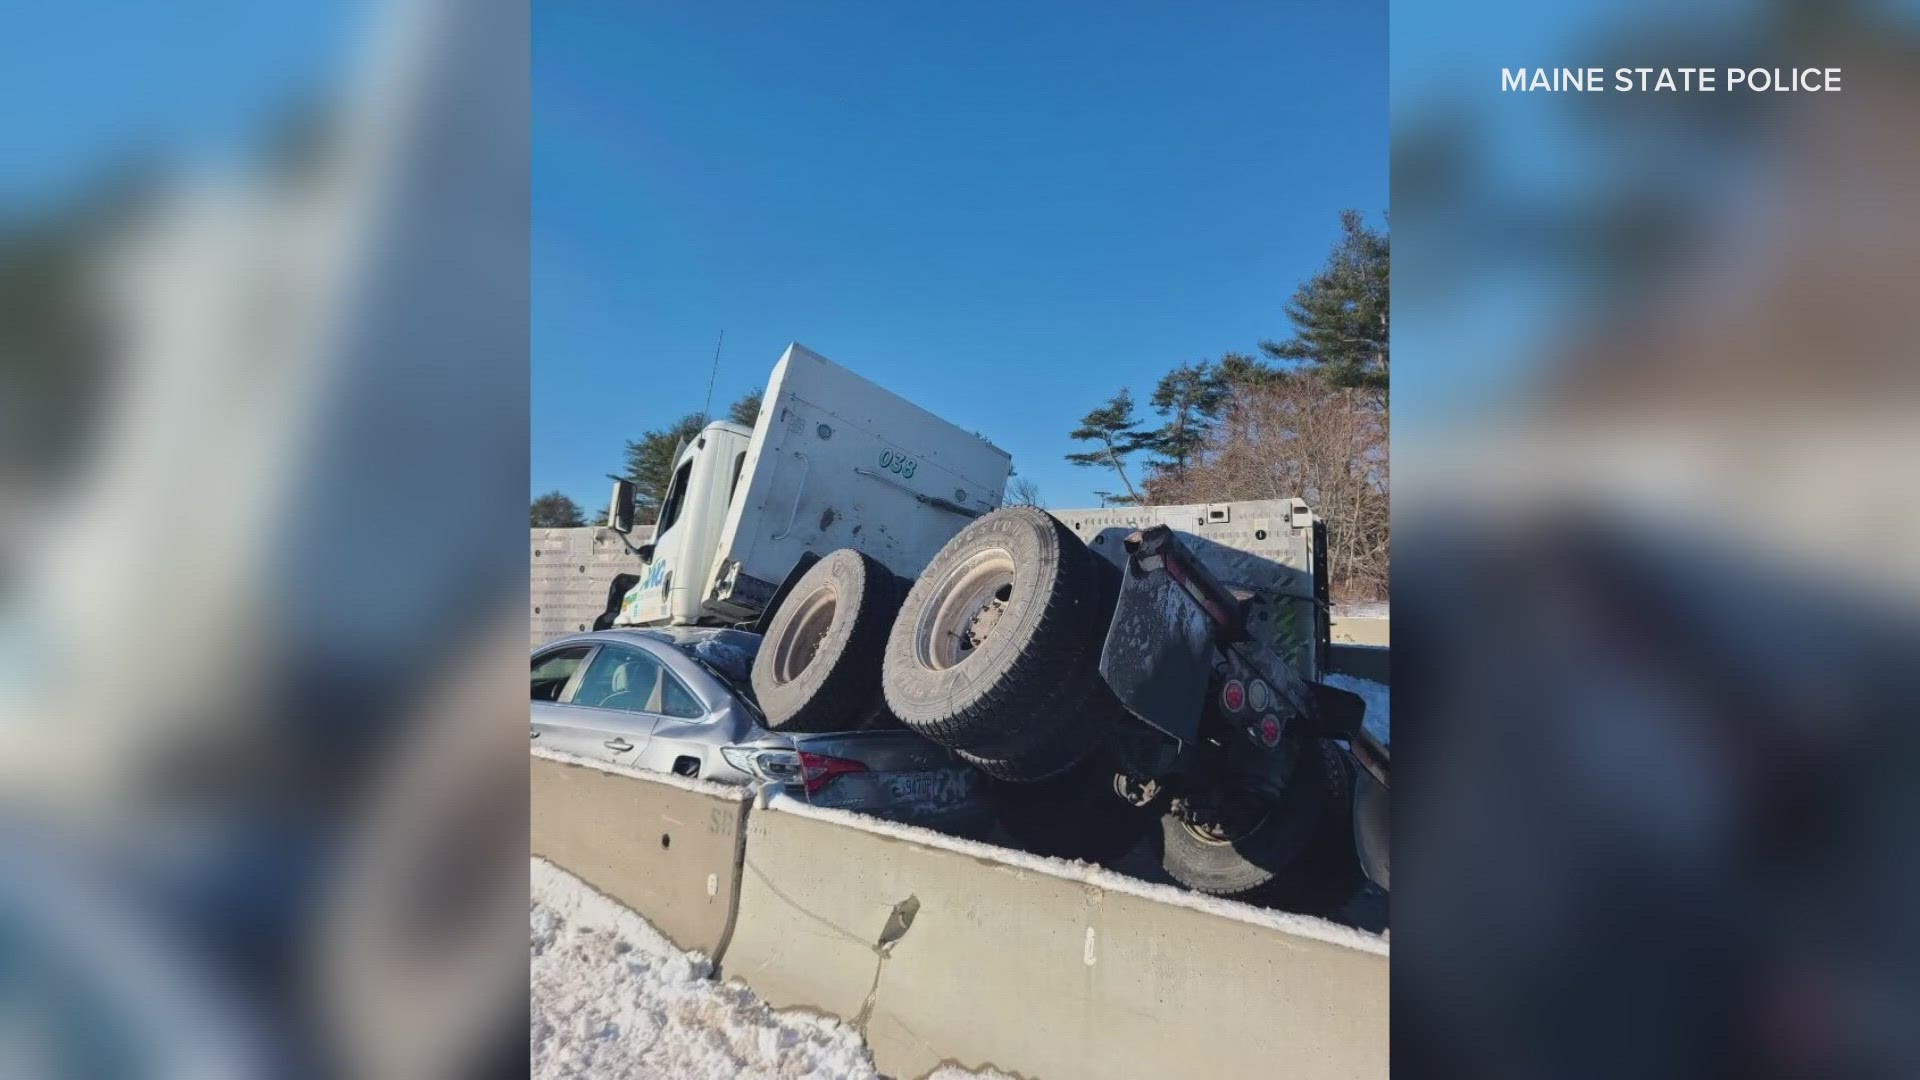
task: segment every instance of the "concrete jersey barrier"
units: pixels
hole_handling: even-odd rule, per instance
[[[1258,909],[1132,880],[1095,867],[1064,863],[775,797],[771,808],[756,809],[746,790],[640,771],[536,749],[531,762],[532,850],[637,912],[678,945],[715,958],[721,977],[742,979],[775,1008],[803,1007],[846,1018],[865,1033],[878,1067],[890,1076],[920,1077],[947,1062],[1051,1080],[1121,1075],[1340,1078],[1384,1076],[1388,1070],[1388,948],[1380,938],[1312,918]]]
[[[1346,616],[1334,615],[1330,621],[1330,635],[1333,643],[1383,647],[1390,646],[1390,619],[1385,617],[1365,616]]]
[[[718,958],[724,952],[734,924],[749,793],[742,789],[629,770],[537,749],[530,760],[531,850],[636,911],[680,947]]]
[[[1385,1076],[1388,1071],[1388,960],[1382,940],[1321,921],[1194,896],[1091,868],[1052,873],[1042,860],[840,813],[806,808],[754,812],[748,823],[739,915],[721,974],[741,978],[775,1007],[806,1007],[847,1018],[865,1031],[879,1069],[892,1076],[918,1077],[947,1062],[1057,1080],[1123,1075],[1336,1078]]]

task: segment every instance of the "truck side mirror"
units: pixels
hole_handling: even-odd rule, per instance
[[[634,489],[631,480],[616,479],[613,489],[609,515],[609,527],[622,534],[627,534],[632,531],[634,514]]]

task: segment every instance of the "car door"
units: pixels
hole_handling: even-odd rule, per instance
[[[691,777],[700,777],[712,771],[720,760],[718,749],[728,741],[728,732],[723,731],[701,696],[690,689],[687,681],[669,668],[663,672],[658,705],[659,717],[650,743],[643,756],[641,766]],[[708,697],[717,698],[724,694],[709,677],[700,674],[695,680],[702,683]]]
[[[531,666],[531,698],[530,737],[534,745],[586,756],[585,733],[569,724],[569,713],[562,701],[578,680],[597,647],[591,644],[576,644],[543,650],[533,656]]]
[[[640,648],[617,643],[592,644],[585,656],[554,658],[557,666],[572,661],[579,666],[569,676],[556,701],[535,701],[532,734],[537,743],[590,759],[623,764],[635,764],[648,743],[661,713],[663,669],[659,661]],[[548,669],[545,683],[536,677],[535,690],[551,686],[558,672]],[[543,654],[535,660],[535,673],[541,673],[541,662],[551,654]]]

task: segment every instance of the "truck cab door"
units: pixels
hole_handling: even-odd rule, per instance
[[[647,564],[638,583],[629,590],[616,621],[619,625],[638,626],[664,625],[676,621],[673,595],[676,585],[684,586],[688,571],[687,523],[682,521],[683,511],[687,510],[694,469],[702,446],[696,446],[682,455],[669,482],[647,551]]]

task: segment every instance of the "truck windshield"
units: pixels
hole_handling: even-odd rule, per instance
[[[678,467],[670,483],[654,533],[656,539],[673,526],[681,510],[689,482],[693,459],[689,458]]]

